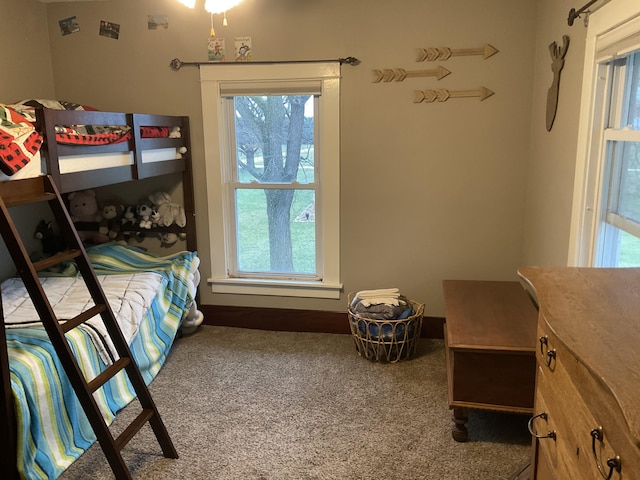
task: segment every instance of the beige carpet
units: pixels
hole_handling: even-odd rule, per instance
[[[447,403],[443,341],[421,339],[415,359],[394,364],[376,364],[359,357],[349,335],[279,332],[204,326],[194,334],[178,340],[165,366],[151,386],[152,393],[180,456],[178,460],[164,459],[150,429],[147,425],[123,451],[135,479],[306,480],[396,480],[442,479],[453,480],[507,479],[529,459],[530,437],[523,416],[472,411],[469,418],[469,443],[456,443],[451,436],[451,418]],[[65,480],[114,478],[97,443],[59,478]],[[139,410],[137,402],[121,412],[114,428],[130,421]]]

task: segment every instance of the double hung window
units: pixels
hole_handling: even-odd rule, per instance
[[[339,298],[340,286],[339,271],[339,63],[286,64],[203,66],[201,71],[210,230],[213,275],[210,280],[214,292]]]
[[[578,150],[577,169],[569,263],[581,266],[612,267],[640,266],[640,20],[629,7],[630,3],[623,0],[618,4],[612,2],[590,19],[586,51],[583,102]]]
[[[603,186],[601,200],[601,217],[595,253],[595,265],[609,267],[640,266],[640,44],[639,50],[605,64],[608,96],[606,116],[606,125],[603,131],[603,161],[604,165]]]

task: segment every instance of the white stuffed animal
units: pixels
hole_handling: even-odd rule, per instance
[[[171,198],[169,194],[165,192],[156,192],[148,196],[149,199],[157,209],[157,221],[158,225],[167,227],[175,223],[177,225],[182,228],[186,226],[186,215],[184,207],[176,203],[171,202]]]

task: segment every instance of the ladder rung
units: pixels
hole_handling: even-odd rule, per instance
[[[122,433],[115,439],[114,444],[118,451],[122,450],[141,428],[153,417],[154,413],[153,409],[143,409],[142,411]]]
[[[93,393],[101,387],[108,381],[127,366],[131,363],[129,358],[120,358],[104,370],[97,376],[87,384],[89,390]]]
[[[82,252],[78,249],[73,249],[58,253],[52,256],[39,261],[33,263],[34,269],[37,271],[41,271],[58,264],[81,256]]]
[[[22,180],[2,182],[0,186],[0,195],[4,203],[8,207],[37,203],[47,201],[57,200],[56,195],[45,181],[46,177],[40,176]]]
[[[73,318],[66,321],[61,326],[64,333],[66,333],[106,310],[106,306],[103,304],[98,304],[83,312],[77,316]]]
[[[38,203],[42,202],[49,201],[56,199],[56,195],[54,193],[44,192],[41,194],[36,196],[30,195],[23,195],[5,199],[4,201],[6,206],[9,207]]]

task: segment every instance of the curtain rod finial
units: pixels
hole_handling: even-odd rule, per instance
[[[180,69],[182,66],[183,64],[184,63],[177,58],[174,58],[170,63],[170,68],[176,71]]]
[[[350,65],[358,65],[360,62],[357,58],[353,57],[348,57],[344,58],[340,58],[339,61],[341,64],[346,63]]]

